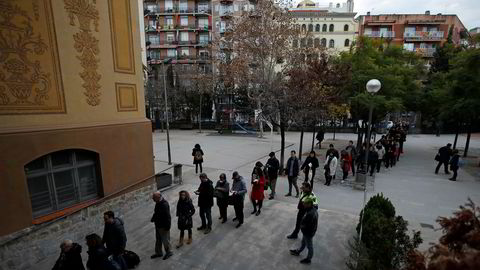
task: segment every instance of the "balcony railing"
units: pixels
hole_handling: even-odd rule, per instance
[[[211,26],[207,25],[197,25],[196,29],[200,31],[207,31],[211,30]]]
[[[405,39],[416,40],[440,40],[444,38],[444,32],[442,31],[421,31],[417,32],[406,32],[404,33],[404,37]]]
[[[210,8],[197,8],[196,10],[196,14],[211,14],[212,12]]]
[[[391,38],[395,37],[395,32],[393,31],[371,31],[373,32],[365,33],[364,32],[364,36],[376,38]]]
[[[424,57],[433,57],[434,53],[436,52],[436,48],[416,48],[415,51],[418,55],[419,54]]]
[[[220,17],[225,18],[229,18],[233,16],[233,12],[231,11],[224,11],[219,13]]]

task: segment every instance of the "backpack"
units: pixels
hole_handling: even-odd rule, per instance
[[[194,158],[196,159],[194,160],[201,160],[203,156],[202,155],[201,151],[200,150],[196,150]]]
[[[133,269],[137,267],[135,266],[138,266],[140,262],[140,258],[139,257],[135,252],[131,251],[125,250],[123,254],[123,257],[128,269]]]

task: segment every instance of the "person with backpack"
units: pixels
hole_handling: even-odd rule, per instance
[[[264,197],[264,193],[265,177],[264,177],[262,168],[263,164],[261,162],[257,162],[255,166],[254,172],[252,175],[251,183],[252,187],[250,197],[253,207],[253,211],[251,212],[252,216],[254,213],[256,216],[260,215],[262,206],[263,204]],[[258,205],[258,209],[257,211],[257,207]]]
[[[274,199],[276,192],[275,194],[276,188],[276,184],[278,176],[280,165],[279,161],[278,160],[275,156],[275,155],[274,151],[269,154],[269,158],[266,164],[266,166],[268,177],[269,184],[271,191],[271,195],[270,193],[269,200]]]
[[[202,164],[204,160],[203,158],[204,154],[204,153],[199,144],[196,144],[192,151],[193,160],[193,164],[195,164],[195,170],[196,174],[198,173],[198,169],[200,166],[200,173],[204,172],[203,171]]]
[[[222,224],[226,222],[227,220],[228,197],[229,195],[230,185],[224,173],[220,174],[219,179],[216,184],[214,192],[214,197],[216,197],[217,205],[219,209],[220,216],[219,219],[222,219]]]
[[[127,269],[126,263],[123,257],[124,252],[126,247],[127,239],[124,227],[124,221],[117,217],[116,218],[113,211],[108,211],[104,213],[104,221],[105,223],[103,237],[103,241],[105,244],[107,251],[119,265],[121,270]]]
[[[312,175],[310,181],[310,185],[313,190],[313,182],[315,175],[316,170],[319,166],[319,162],[316,156],[316,152],[315,151],[311,151],[309,155],[306,159],[302,165],[300,169],[304,172],[305,176],[305,178],[304,182],[308,182],[309,180],[309,174],[311,170]]]
[[[192,234],[193,220],[192,218],[195,212],[195,208],[188,192],[184,190],[179,192],[179,199],[177,205],[176,215],[178,218],[178,228],[180,231],[180,236],[179,241],[176,247],[179,248],[183,246],[184,238],[184,233],[186,229],[188,232],[187,246],[192,243]]]
[[[60,246],[61,251],[60,255],[55,264],[52,270],[85,270],[83,263],[81,255],[82,251],[81,245],[75,243],[71,240],[64,240]]]
[[[158,191],[152,194],[152,199],[155,203],[154,213],[151,220],[155,225],[155,234],[156,238],[155,249],[155,254],[150,257],[153,259],[163,256],[163,260],[165,260],[172,256],[170,241],[170,236],[171,220],[170,209],[168,201],[164,199],[161,193]],[[163,255],[162,246],[165,251],[165,255]]]
[[[450,168],[453,172],[453,176],[448,180],[455,181],[456,181],[457,176],[457,172],[459,168],[460,164],[460,158],[459,151],[456,149],[455,148],[452,152],[452,157],[449,163],[450,163]]]
[[[325,178],[326,180],[325,185],[330,186],[331,182],[332,179],[336,172],[337,164],[337,157],[336,157],[334,152],[332,151],[331,151],[325,161],[324,166],[324,170]]]

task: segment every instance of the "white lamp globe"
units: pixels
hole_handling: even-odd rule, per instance
[[[367,92],[371,93],[372,94],[377,93],[381,88],[381,82],[379,80],[375,79],[372,79],[367,82],[366,87]]]

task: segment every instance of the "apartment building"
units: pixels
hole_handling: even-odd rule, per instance
[[[358,32],[358,24],[355,19],[354,4],[354,0],[349,0],[343,3],[329,3],[329,5],[321,5],[310,0],[306,0],[299,3],[296,7],[288,10],[295,19],[295,23],[304,31],[310,33],[307,37],[299,41],[294,41],[293,47],[323,47],[332,52],[338,52],[348,50],[355,39]]]
[[[437,48],[443,45],[447,40],[451,28],[452,34],[452,39],[453,43],[458,45],[462,44],[462,33],[466,31],[465,27],[457,15],[430,14],[430,11],[426,11],[425,14],[392,14],[370,15],[370,11],[365,15],[359,16],[359,34],[376,39],[382,39],[386,42],[403,46],[408,51],[416,52],[425,58],[432,58]]]
[[[151,65],[161,64],[163,60],[171,59],[171,63],[175,65],[181,65],[185,71],[189,69],[188,65],[197,65],[202,70],[211,70],[211,64],[209,60],[208,44],[212,41],[212,15],[211,2],[208,0],[144,0],[145,27],[147,48],[147,63]]]

